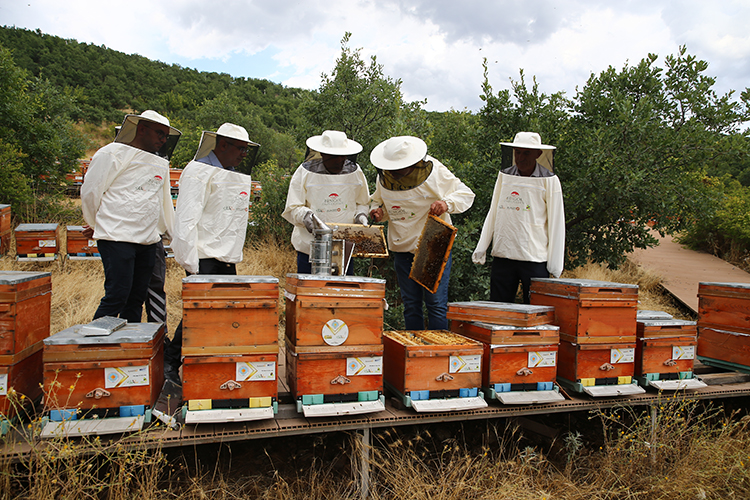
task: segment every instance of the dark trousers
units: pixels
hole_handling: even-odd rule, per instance
[[[519,282],[521,283],[523,294],[523,301],[526,305],[530,303],[530,288],[531,278],[548,278],[547,262],[537,262],[519,261],[508,259],[494,257],[492,263],[491,278],[490,301],[513,303],[515,300]]]
[[[414,257],[411,252],[391,252],[394,256],[394,266],[397,276],[404,308],[405,330],[424,330],[425,326],[423,310],[423,303],[427,310],[428,322],[428,330],[448,330],[447,310],[449,278],[452,261],[452,254],[450,255],[445,267],[438,287],[435,293],[431,293],[421,285],[409,277]]]
[[[165,371],[173,370],[177,370],[181,364],[182,352],[183,326],[181,320],[171,340],[165,338],[165,349],[164,353],[165,359]],[[218,275],[236,275],[236,265],[219,261],[213,258],[199,260],[199,275],[205,275],[209,274]],[[190,277],[190,273],[185,273]]]
[[[142,311],[155,261],[155,244],[143,245],[134,243],[99,240],[97,244],[101,257],[105,275],[105,293],[95,314],[94,319],[105,316],[119,317],[125,319],[130,323],[140,323],[142,318]]]

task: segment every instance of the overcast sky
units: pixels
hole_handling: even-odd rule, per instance
[[[322,73],[330,73],[339,54],[341,38],[347,30],[352,33],[350,47],[361,48],[365,59],[374,54],[388,76],[401,79],[406,100],[427,99],[426,109],[440,111],[451,109],[478,111],[481,107],[482,60],[487,57],[491,85],[495,91],[509,87],[509,79],[518,79],[521,67],[529,80],[535,75],[542,92],[564,91],[573,98],[576,86],[583,86],[592,72],[597,74],[611,65],[620,70],[627,61],[634,65],[650,53],[659,55],[658,64],[663,67],[665,55],[676,54],[680,45],[686,45],[689,53],[709,62],[708,75],[717,77],[717,92],[750,88],[750,0],[672,0],[285,0],[228,0],[213,2],[192,0],[111,2],[103,0],[1,0],[0,24],[21,27],[69,38],[188,67],[274,81],[292,87],[319,89]]]

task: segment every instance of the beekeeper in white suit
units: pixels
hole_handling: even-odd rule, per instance
[[[258,149],[260,145],[250,140],[247,132],[243,127],[225,122],[216,132],[204,131],[195,157],[184,169],[181,175],[175,217],[175,224],[172,245],[176,261],[190,274],[236,275],[236,263],[242,262],[248,220],[251,189],[251,176],[235,171],[250,149]],[[178,370],[181,363],[182,327],[180,322],[172,340],[165,344],[165,375],[168,380],[179,383]]]
[[[513,164],[498,173],[490,208],[486,217],[479,241],[472,257],[473,263],[484,264],[487,250],[491,242],[493,260],[492,264],[490,297],[492,301],[505,302],[514,302],[519,282],[522,286],[524,304],[530,302],[530,283],[532,277],[559,277],[563,270],[565,242],[565,220],[562,189],[559,179],[552,171],[554,146],[542,144],[539,134],[531,132],[519,132],[512,143],[501,143],[502,147],[513,147]]]
[[[428,312],[427,328],[431,330],[448,330],[447,309],[449,280],[452,263],[452,252],[446,262],[438,288],[434,294],[426,290],[409,276],[419,239],[429,215],[439,217],[450,225],[451,221],[450,214],[463,213],[472,206],[475,194],[442,163],[427,153],[427,145],[422,139],[410,136],[397,136],[382,142],[372,150],[370,157],[372,164],[380,170],[372,198],[372,209],[370,214],[375,221],[388,220],[388,246],[394,257],[394,265],[404,306],[404,321],[406,330],[425,330],[423,303]]]
[[[358,164],[350,158],[363,150],[359,143],[348,138],[344,132],[327,130],[320,135],[309,137],[306,142],[309,152],[305,161],[297,168],[290,182],[286,204],[282,217],[294,225],[291,240],[297,254],[297,273],[311,274],[311,265],[309,259],[313,237],[312,215],[314,214],[326,223],[368,224],[367,214],[369,206],[369,191],[365,176]],[[353,274],[353,269],[350,265],[347,274]]]
[[[167,159],[156,154],[169,143],[173,148],[181,133],[171,126],[167,118],[152,110],[148,110],[139,115],[131,114],[126,116],[114,142],[99,149],[92,159],[81,189],[82,212],[87,224],[86,234],[96,239],[105,274],[105,293],[95,314],[94,319],[104,316],[118,316],[130,322],[140,322],[149,282],[154,267],[156,243],[161,240],[161,234],[172,234],[174,218],[169,182],[169,163]]]

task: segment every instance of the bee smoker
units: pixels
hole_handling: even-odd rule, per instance
[[[311,247],[310,259],[311,267],[311,273],[321,275],[332,275],[332,248],[333,244],[331,228],[326,225],[320,218],[314,214],[312,215],[313,225],[313,234],[314,238]]]

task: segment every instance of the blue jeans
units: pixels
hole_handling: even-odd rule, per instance
[[[428,319],[428,330],[448,330],[447,310],[449,277],[452,261],[452,252],[443,271],[438,290],[433,294],[409,277],[414,255],[409,252],[392,252],[394,256],[394,266],[397,276],[404,306],[404,318],[406,330],[424,330],[423,302],[427,309]]]
[[[105,293],[95,314],[94,319],[105,316],[119,317],[125,319],[130,323],[141,323],[143,305],[146,300],[149,282],[154,269],[156,244],[144,245],[134,243],[99,240],[97,244],[101,257],[105,275]]]

